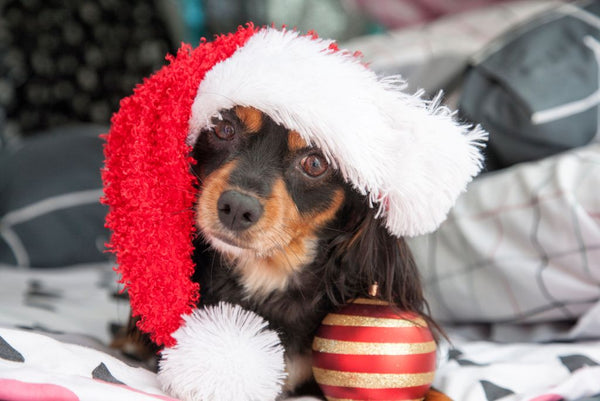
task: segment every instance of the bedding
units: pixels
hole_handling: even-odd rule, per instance
[[[161,400],[166,401],[175,400],[161,391],[153,373],[142,368],[130,366],[114,357],[94,349],[59,341],[45,335],[13,329],[0,328],[0,400],[61,401],[92,400],[104,401],[109,400],[123,400],[140,401]]]
[[[504,343],[468,340],[457,334],[451,335],[454,344],[446,350],[445,357],[438,366],[434,385],[443,391],[456,401],[563,401],[600,401],[600,341],[585,341],[573,343]]]
[[[435,234],[411,240],[411,247],[422,270],[433,314],[446,328],[450,341],[441,343],[434,386],[458,401],[526,400],[545,401],[571,400],[600,401],[600,291],[599,287],[600,215],[600,144],[594,144],[543,160],[519,165],[480,177],[459,200],[448,221]],[[107,348],[113,330],[127,321],[129,311],[126,299],[120,295],[110,263],[47,269],[15,269],[11,266],[0,266],[0,399],[12,401],[30,399],[41,392],[46,401],[50,391],[58,391],[57,399],[166,399],[170,398],[161,390],[154,374]],[[529,240],[548,251],[546,259],[532,253]],[[525,313],[528,308],[539,313]]]
[[[600,58],[600,4],[595,1],[578,1],[554,8],[510,30],[484,49],[473,56],[463,84],[459,107],[461,115],[482,125],[490,134],[487,149],[487,170],[507,167],[516,163],[540,159],[577,147],[586,145],[596,136],[598,124],[597,95]]]
[[[80,268],[65,273],[28,271],[9,274],[4,269],[0,273],[13,291],[0,293],[1,316],[0,323],[0,399],[10,401],[35,400],[174,400],[162,391],[155,375],[107,347],[109,335],[105,328],[117,323],[115,315],[121,315],[120,323],[126,322],[128,309],[124,302],[107,305],[106,299],[114,297],[114,287],[94,285],[105,280],[109,269],[94,267]],[[504,343],[486,340],[476,328],[459,326],[447,328],[451,343],[445,342],[441,345],[434,385],[457,401],[515,401],[519,400],[552,401],[566,400],[589,401],[600,401],[600,340],[569,342],[518,342]],[[62,302],[51,299],[42,304],[19,305],[17,299],[25,300],[29,296],[23,283],[40,282],[40,288],[53,289],[55,293],[71,289],[70,300]],[[15,314],[7,314],[7,310],[14,310]]]
[[[68,339],[71,335],[82,345],[100,347],[110,342],[115,330],[128,322],[129,306],[127,298],[119,293],[120,289],[115,280],[116,276],[110,263],[69,266],[60,268],[24,269],[15,270],[12,266],[0,264],[0,327],[10,327],[39,332],[57,336],[61,339]]]
[[[528,1],[504,1],[492,6],[450,16],[431,23],[394,31],[390,31],[383,35],[358,37],[345,43],[344,48],[360,50],[369,64],[370,68],[382,75],[400,74],[407,81],[408,91],[425,90],[427,94],[432,95],[442,89],[447,93],[455,90],[471,57],[484,49],[500,35],[515,25],[523,23],[534,16],[560,4],[559,0],[532,0]],[[455,101],[449,97],[448,102]]]
[[[441,342],[434,386],[457,401],[600,401],[600,190],[600,143],[595,143],[483,175],[473,182],[437,233],[409,241],[422,273],[432,313],[445,329],[449,339]],[[113,333],[128,321],[129,306],[116,281],[113,265],[101,248],[107,233],[96,216],[104,214],[102,206],[92,200],[93,214],[76,215],[82,210],[68,207],[51,209],[73,215],[76,227],[88,229],[84,247],[79,245],[77,231],[67,231],[66,249],[43,248],[47,253],[16,259],[13,248],[0,245],[0,303],[0,400],[175,400],[162,391],[154,373],[108,347]],[[362,49],[376,70],[402,72],[415,85],[431,91],[447,86],[469,61],[469,55],[485,46],[501,31],[556,2],[534,1],[502,4],[491,9],[454,16],[429,26],[351,42]],[[74,190],[95,190],[100,177],[96,172],[102,156],[97,137],[81,149],[90,156],[77,159],[80,170],[97,174],[88,181],[60,181],[71,185],[62,192],[44,193],[35,202]],[[7,223],[1,218],[27,206],[23,204],[0,212],[0,228]],[[18,173],[0,169],[6,181]],[[75,173],[72,166],[59,174]],[[7,190],[1,190],[0,198],[7,197]],[[390,52],[393,47],[403,51]]]
[[[600,142],[549,158],[524,164],[479,177],[458,201],[448,218],[433,235],[413,239],[410,243],[416,261],[420,267],[433,316],[443,323],[487,323],[493,340],[504,341],[533,340],[549,341],[581,339],[600,336],[600,177]],[[528,333],[526,328],[536,328]]]

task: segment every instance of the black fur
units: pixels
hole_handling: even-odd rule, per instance
[[[193,155],[198,162],[193,168],[199,180],[200,192],[204,180],[224,164],[235,160],[236,166],[229,176],[229,184],[262,198],[268,198],[274,182],[279,178],[285,182],[286,190],[302,217],[326,210],[332,206],[334,194],[343,191],[344,200],[334,217],[315,233],[318,238],[316,256],[290,275],[284,290],[277,289],[267,294],[249,294],[242,284],[240,271],[216,250],[208,245],[202,232],[195,241],[194,260],[197,266],[193,279],[200,284],[201,291],[200,305],[209,305],[224,301],[239,305],[264,317],[279,334],[287,356],[309,355],[315,332],[326,315],[356,297],[366,297],[371,284],[378,282],[381,298],[395,305],[398,309],[419,313],[428,321],[431,327],[438,328],[429,318],[417,269],[405,241],[389,234],[380,220],[375,218],[375,210],[369,207],[367,198],[359,194],[332,169],[317,178],[307,176],[300,167],[302,158],[319,151],[309,147],[305,149],[290,149],[287,143],[288,131],[265,116],[260,132],[224,140],[209,129],[201,134],[194,148]],[[232,110],[222,112],[223,120],[214,120],[215,125],[227,121],[241,134],[245,127]],[[317,387],[310,381],[296,385],[295,393],[299,395],[314,392]]]
[[[221,143],[215,144],[210,131],[203,134],[196,147],[195,154],[199,161],[197,171],[201,179],[227,161],[235,159],[238,164],[229,181],[235,185],[267,197],[275,176],[283,174],[287,189],[300,212],[323,210],[328,207],[334,190],[341,187],[345,194],[344,204],[332,221],[319,231],[318,252],[313,261],[294,273],[284,291],[275,290],[267,296],[247,294],[240,280],[240,273],[199,237],[196,243],[195,263],[198,267],[193,279],[201,284],[201,304],[207,305],[225,301],[237,304],[264,317],[279,334],[288,356],[309,353],[315,332],[325,315],[354,298],[367,296],[371,283],[379,283],[381,298],[394,304],[398,309],[417,312],[429,320],[418,272],[409,250],[404,241],[390,235],[370,207],[366,198],[355,191],[334,171],[322,180],[310,180],[293,170],[298,163],[298,157],[287,155],[287,130],[267,119],[259,135],[254,134],[245,139],[239,138],[225,146]],[[223,115],[238,127],[240,123],[233,113],[228,112]],[[301,155],[310,153],[308,148]]]

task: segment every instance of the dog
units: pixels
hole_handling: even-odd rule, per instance
[[[190,167],[197,178],[198,197],[195,206],[197,232],[194,260],[197,267],[193,278],[202,288],[200,305],[209,305],[224,301],[239,305],[264,317],[279,335],[285,351],[287,379],[283,389],[288,396],[318,395],[319,391],[312,377],[311,364],[311,346],[315,332],[326,315],[352,299],[366,296],[372,283],[378,283],[380,297],[400,309],[424,315],[431,327],[437,327],[428,316],[417,268],[406,243],[388,232],[365,196],[344,180],[334,164],[316,147],[308,143],[296,132],[276,123],[268,116],[255,108],[237,106],[212,119],[212,127],[202,131],[193,147],[192,157],[196,162]],[[113,344],[122,349],[135,345],[145,358],[157,352],[146,336],[137,332],[133,318],[128,336],[122,336]]]

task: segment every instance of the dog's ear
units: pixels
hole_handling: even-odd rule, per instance
[[[400,309],[425,314],[426,305],[422,290],[419,273],[409,248],[405,241],[390,234],[380,219],[375,218],[375,209],[362,206],[356,214],[356,209],[348,212],[346,216],[350,215],[342,234],[338,234],[330,243],[328,260],[326,262],[326,292],[334,304],[342,304],[356,297],[367,296],[369,287],[372,283],[378,283],[380,298],[394,304]]]

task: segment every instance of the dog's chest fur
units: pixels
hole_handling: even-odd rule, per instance
[[[326,314],[334,308],[327,297],[317,271],[308,268],[294,273],[287,281],[286,288],[282,290],[277,289],[267,294],[261,292],[251,293],[244,284],[243,273],[236,268],[223,263],[222,256],[207,248],[199,246],[196,253],[196,264],[201,267],[193,278],[202,284],[202,294],[200,303],[204,305],[214,304],[223,301],[239,305],[260,315],[269,322],[269,327],[278,333],[285,350],[288,379],[285,386],[287,390],[292,390],[300,384],[309,380],[311,376],[311,345],[315,331]]]

